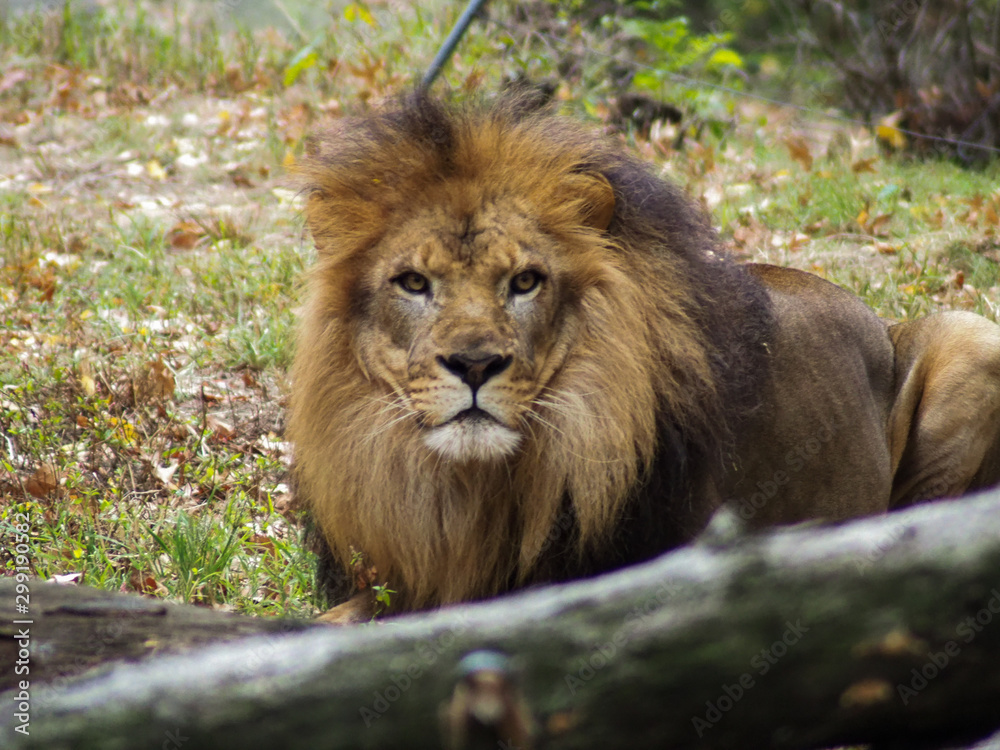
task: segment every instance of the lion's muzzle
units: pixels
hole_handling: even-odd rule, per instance
[[[437,356],[436,361],[440,368],[436,384],[424,402],[437,414],[438,420],[428,427],[424,439],[428,446],[445,457],[457,461],[477,460],[492,461],[511,455],[521,443],[521,434],[507,425],[509,408],[503,384],[510,372],[514,356],[479,348]]]
[[[482,356],[471,356],[461,353],[455,353],[446,358],[439,355],[438,360],[441,365],[457,376],[472,389],[474,397],[476,392],[488,379],[501,373],[509,367],[514,359],[509,355],[505,357],[499,354],[489,354]]]

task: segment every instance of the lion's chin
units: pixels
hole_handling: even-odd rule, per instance
[[[480,418],[458,418],[428,430],[424,436],[425,445],[450,460],[464,462],[473,460],[484,461],[496,461],[513,455],[521,442],[521,434],[488,417]]]

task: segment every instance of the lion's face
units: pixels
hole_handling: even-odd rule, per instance
[[[497,202],[466,214],[439,207],[424,207],[382,239],[361,281],[366,302],[359,322],[358,355],[370,377],[386,385],[387,397],[401,420],[413,415],[425,446],[454,461],[495,460],[515,454],[536,415],[532,407],[565,359],[575,324],[573,299],[576,289],[564,259],[560,259],[555,239],[542,232],[510,202]]]
[[[296,445],[296,494],[308,505],[342,571],[352,571],[357,552],[397,589],[393,607],[414,608],[490,595],[564,564],[569,544],[582,554],[597,549],[618,522],[637,484],[652,471],[662,414],[671,415],[666,445],[679,455],[720,421],[707,330],[691,313],[704,308],[688,290],[706,255],[684,238],[708,229],[686,219],[687,203],[673,194],[657,197],[655,181],[569,121],[498,108],[493,114],[451,113],[422,99],[413,110],[339,122],[299,167],[308,196],[305,215],[318,252],[297,338],[288,436]],[[628,219],[638,210],[666,218],[670,232]]]

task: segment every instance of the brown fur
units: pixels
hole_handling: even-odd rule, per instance
[[[319,250],[296,356],[290,434],[295,443],[299,487],[340,564],[347,564],[352,549],[362,551],[413,608],[491,595],[531,576],[568,494],[576,526],[576,545],[581,551],[607,541],[635,484],[652,467],[660,441],[658,416],[669,413],[677,451],[718,457],[729,409],[743,410],[753,368],[740,342],[725,342],[727,307],[743,295],[735,268],[705,252],[712,246],[710,231],[678,192],[669,192],[662,218],[642,210],[642,196],[619,192],[609,233],[586,227],[586,220],[605,209],[601,194],[608,185],[592,176],[616,171],[640,187],[653,179],[574,123],[517,112],[516,102],[483,114],[450,112],[420,100],[405,110],[362,121],[347,121],[325,137],[302,170],[310,193],[306,216]],[[419,427],[385,405],[394,389],[360,362],[354,346],[373,314],[364,307],[361,273],[386,230],[424,204],[442,203],[463,216],[490,202],[510,197],[536,220],[538,229],[565,246],[578,306],[585,313],[555,387],[565,406],[543,407],[516,462],[456,465],[433,458],[418,440]],[[636,257],[631,246],[663,242],[665,234],[684,238],[679,252]],[[726,349],[736,354],[728,363],[711,354]],[[717,290],[715,312],[703,300]],[[436,231],[429,226],[415,229],[415,236]]]
[[[725,257],[705,219],[679,191],[574,122],[530,111],[513,98],[488,109],[451,108],[417,97],[367,118],[345,120],[315,143],[300,172],[308,197],[306,217],[319,251],[296,349],[289,433],[296,446],[296,486],[329,548],[335,600],[349,595],[356,553],[397,591],[392,609],[413,609],[484,597],[533,582],[577,577],[647,558],[694,536],[721,501],[751,492],[775,472],[774,437],[795,448],[825,415],[862,422],[875,447],[842,433],[829,447],[874,463],[858,498],[837,499],[854,485],[833,483],[827,504],[807,482],[757,517],[773,523],[817,514],[841,517],[886,509],[892,479],[885,430],[895,386],[892,347],[884,325],[848,294],[777,270],[742,268]],[[436,363],[453,351],[481,351],[485,347],[514,361],[492,388],[522,439],[515,452],[493,460],[447,460],[422,438],[435,423],[435,406],[454,385]],[[479,278],[532,252],[553,272],[523,319],[494,301]],[[432,267],[450,294],[468,296],[463,303],[434,298],[446,319],[421,329],[424,311],[391,290],[393,268]],[[861,330],[859,342],[838,341],[843,374],[827,373],[849,396],[811,394],[809,363],[831,349],[812,320],[830,308],[846,331]]]

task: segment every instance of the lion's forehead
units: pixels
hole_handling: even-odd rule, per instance
[[[504,276],[521,269],[527,262],[540,260],[540,248],[545,242],[523,209],[501,202],[492,202],[466,213],[437,205],[418,211],[390,242],[391,273],[407,267],[422,270],[440,278],[469,282],[479,279],[491,283]]]

